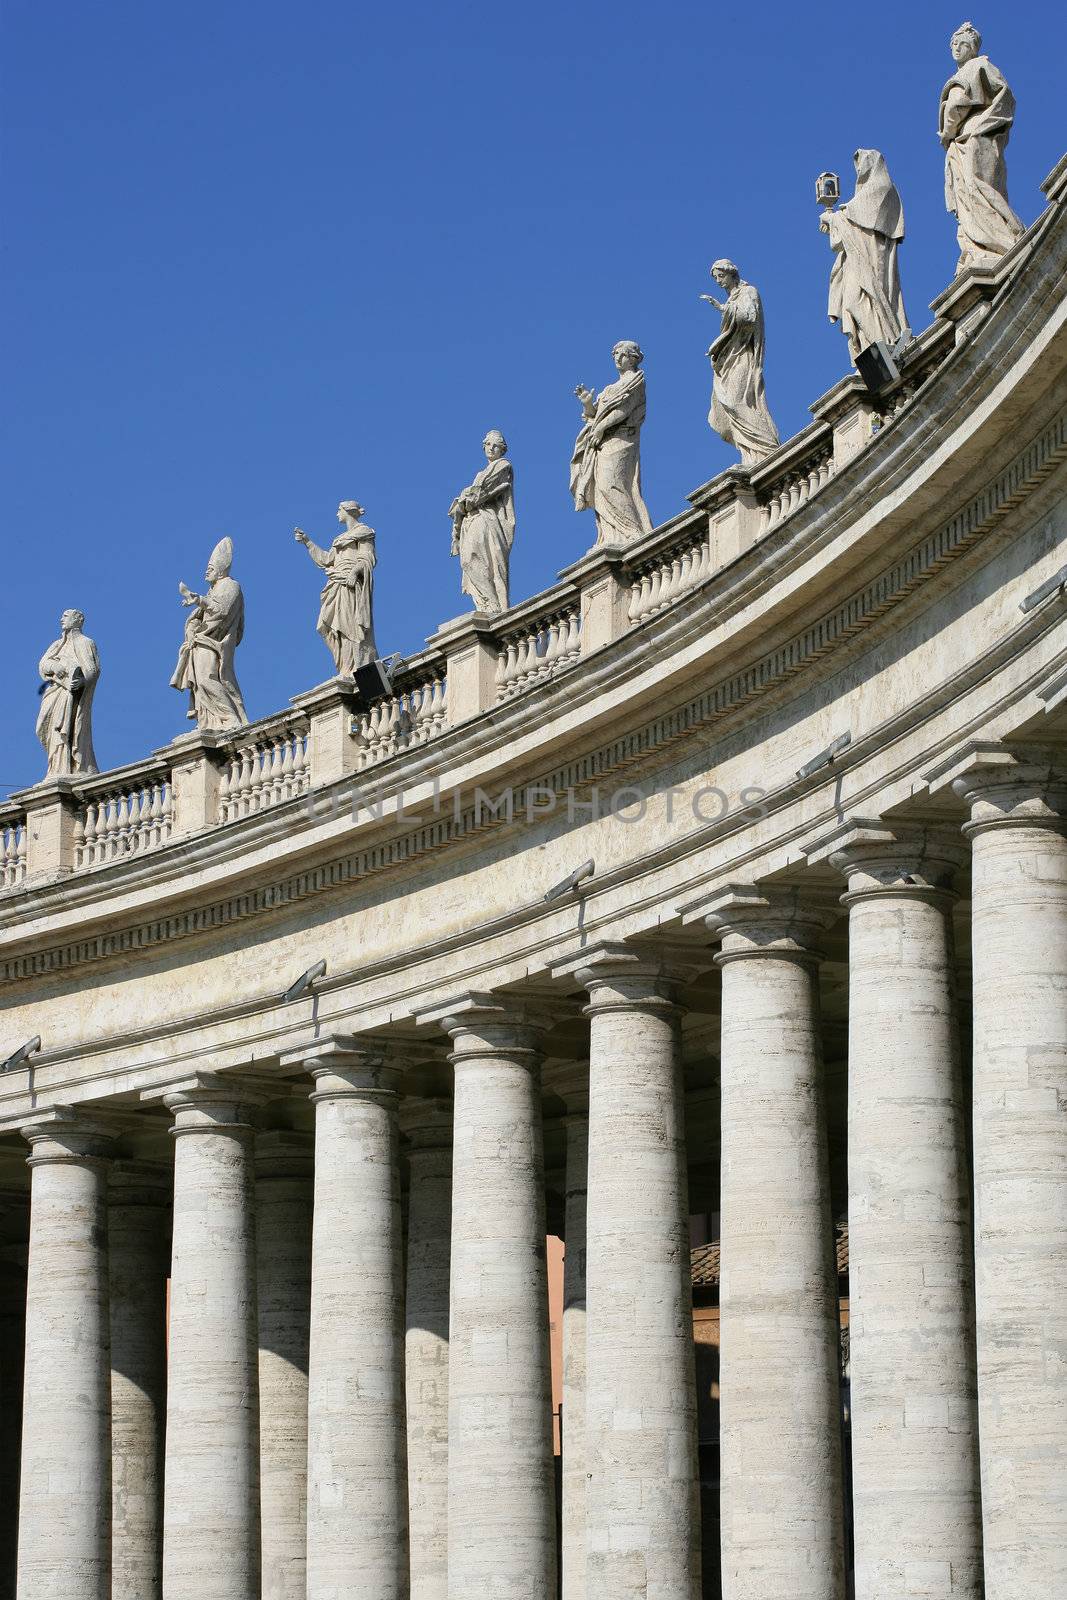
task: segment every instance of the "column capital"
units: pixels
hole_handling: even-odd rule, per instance
[[[991,828],[1044,827],[1059,832],[1067,831],[1067,765],[1060,753],[1040,747],[1010,747],[995,741],[971,741],[924,776],[931,794],[948,787],[969,806],[971,815],[962,830],[968,837]]]
[[[802,848],[811,864],[826,862],[848,879],[848,888],[840,903],[849,906],[860,898],[908,895],[915,898],[955,896],[957,874],[969,861],[969,850],[954,828],[945,825],[884,821],[880,819],[850,818],[831,833]]]
[[[396,1094],[401,1070],[395,1059],[393,1043],[370,1035],[337,1034],[328,1035],[282,1053],[279,1059],[282,1069],[301,1071],[314,1079],[315,1087],[311,1095],[313,1101],[371,1094]]]
[[[541,1041],[555,1019],[549,1006],[539,997],[531,1000],[519,995],[468,991],[448,1001],[419,1011],[417,1020],[421,1023],[437,1023],[453,1040],[452,1061],[483,1056],[500,1056],[532,1059],[539,1056]]]
[[[762,957],[816,963],[822,958],[821,937],[838,918],[837,905],[818,889],[807,891],[794,887],[762,887],[756,884],[732,883],[724,885],[700,901],[682,907],[683,924],[702,921],[710,932],[722,935],[723,949],[716,959],[718,966],[733,960]]]
[[[601,941],[564,959],[552,967],[553,978],[573,978],[588,992],[589,1002],[585,1012],[626,1009],[675,1013],[677,990],[697,975],[708,962],[703,951],[653,940],[643,941]]]
[[[203,1071],[192,1073],[182,1079],[142,1091],[140,1098],[148,1103],[161,1101],[174,1116],[172,1136],[201,1132],[212,1132],[242,1135],[251,1132],[253,1111],[269,1097],[269,1092],[259,1085],[245,1083],[240,1077]]]
[[[104,1160],[114,1153],[116,1133],[103,1122],[67,1106],[55,1106],[39,1113],[21,1124],[19,1131],[32,1148],[26,1163],[32,1167],[49,1163],[96,1163]]]
[[[312,1177],[314,1138],[312,1133],[289,1129],[273,1129],[257,1132],[254,1151],[254,1162],[257,1180],[261,1182],[307,1181]]]
[[[453,1108],[451,1100],[441,1097],[406,1097],[402,1106],[400,1120],[401,1131],[405,1138],[405,1150],[409,1157],[451,1149],[453,1132]]]

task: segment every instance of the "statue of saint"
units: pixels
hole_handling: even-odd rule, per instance
[[[779,437],[767,405],[763,372],[765,343],[764,320],[760,295],[755,287],[741,278],[738,268],[730,260],[720,259],[709,268],[713,279],[728,295],[725,304],[704,293],[700,298],[722,313],[721,333],[707,351],[714,375],[709,425],[725,442],[738,448],[743,466],[756,465],[780,444]]]
[[[1015,98],[1000,71],[981,53],[981,37],[971,22],[965,22],[953,35],[949,45],[958,69],[941,92],[938,134],[946,153],[945,178],[946,207],[958,220],[957,237],[961,253],[956,274],[974,266],[991,266],[1015,244],[1025,227],[1008,202],[1005,151],[1015,114]]]
[[[509,603],[509,560],[515,532],[515,520],[512,465],[506,458],[507,444],[501,432],[492,429],[482,442],[488,465],[477,473],[471,485],[456,496],[448,510],[452,521],[452,553],[460,558],[462,591],[473,599],[476,609],[493,615],[507,610]]]
[[[243,636],[244,605],[242,589],[230,575],[233,556],[232,540],[225,538],[218,542],[210,557],[205,576],[209,586],[206,595],[196,595],[183,582],[178,584],[183,604],[189,611],[183,640],[171,685],[178,690],[188,690],[190,702],[187,714],[203,730],[225,731],[243,726],[249,722],[235,674],[234,660],[236,648]]]
[[[377,658],[372,619],[373,595],[373,570],[376,562],[374,530],[359,521],[365,510],[357,501],[340,502],[336,516],[343,529],[327,550],[314,543],[301,528],[293,530],[296,541],[304,545],[315,564],[326,574],[326,583],[322,590],[317,629],[331,651],[337,676],[350,677],[356,669]]]
[[[593,509],[596,517],[598,544],[625,545],[649,533],[653,526],[641,492],[640,431],[646,412],[645,381],[640,367],[644,357],[637,343],[623,340],[614,347],[613,356],[620,377],[595,396],[589,388],[579,385],[574,392],[581,403],[584,421],[575,443],[570,472],[570,486],[576,510]]]
[[[897,254],[899,241],[905,236],[901,198],[888,173],[884,157],[876,150],[860,149],[855,152],[856,188],[852,199],[836,211],[827,205],[818,224],[828,234],[835,257],[831,276],[828,311],[831,321],[839,321],[847,336],[853,361],[862,350],[879,341],[895,347],[911,337],[901,291]]]
[[[98,771],[92,740],[91,715],[95,686],[100,673],[99,657],[94,641],[82,632],[85,619],[81,610],[67,609],[60,618],[61,636],[48,648],[39,663],[43,697],[35,732],[47,753],[47,777],[94,774]]]

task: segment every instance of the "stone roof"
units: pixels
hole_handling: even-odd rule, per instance
[[[714,1288],[718,1286],[720,1271],[720,1243],[715,1241],[693,1247],[691,1251],[691,1275],[693,1288]],[[846,1220],[840,1219],[835,1225],[836,1257],[838,1275],[844,1275],[848,1272],[849,1249],[848,1226]]]

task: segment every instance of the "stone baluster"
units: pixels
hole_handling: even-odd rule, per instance
[[[603,943],[559,965],[557,976],[573,975],[589,994],[590,1039],[586,1328],[587,1600],[645,1600],[654,1594],[677,1600],[698,1600],[700,1589],[699,1509],[684,1110],[675,972],[656,953]]]
[[[163,1100],[174,1116],[175,1158],[165,1457],[163,1594],[166,1600],[246,1600],[260,1593],[259,1455],[253,1159],[250,1108],[256,1098],[240,1081],[205,1072],[173,1085],[144,1092],[144,1100]]]
[[[160,1600],[162,1589],[164,1437],[166,1393],[166,1282],[169,1266],[169,1205],[171,1189],[170,1170],[140,1162],[115,1162],[110,1173],[108,1212],[111,1352],[112,1458],[112,1600]]]
[[[310,1134],[285,1129],[260,1132],[255,1141],[258,1338],[258,1374],[260,1409],[260,1443],[262,1600],[304,1600],[306,1589],[307,1424],[311,1275],[313,1144]]]
[[[823,1090],[818,986],[819,938],[838,913],[807,905],[795,891],[730,885],[690,911],[722,936],[721,1131],[720,1407],[722,1585],[729,1600],[761,1600],[770,1593],[796,1600],[842,1600],[844,1593],[843,1508],[839,1391],[839,1324]]]
[[[964,831],[970,841],[973,993],[973,1135],[977,1357],[986,1600],[1067,1593],[1067,1387],[1063,1355],[1067,1343],[1067,775],[1044,756],[992,745],[968,751],[942,775],[971,810]]]
[[[399,1190],[398,1071],[375,1045],[336,1035],[284,1056],[284,1063],[300,1066],[314,1078],[315,1134],[314,1209],[308,1399],[307,1600],[405,1600],[408,1584],[408,1528],[405,1448],[403,1321],[403,1255]]]
[[[848,1152],[851,1417],[856,1600],[903,1600],[918,1593],[942,1600],[982,1596],[982,1567],[974,1347],[971,1209],[964,1126],[951,914],[954,876],[967,857],[957,834],[903,825],[851,821],[808,853],[813,860],[827,860],[847,877],[849,918]]]
[[[440,1022],[453,1039],[454,1139],[450,1303],[448,1600],[549,1600],[556,1592],[556,1547],[539,1042],[545,1019],[510,999],[472,993],[422,1016]]]
[[[101,1129],[66,1110],[43,1114],[22,1130],[30,1145],[31,1188],[17,1590],[19,1600],[111,1600],[111,1429],[107,1214],[107,1158],[114,1146]]]
[[[448,1600],[448,1449],[449,1285],[452,1195],[452,1109],[449,1101],[420,1099],[405,1106],[409,1185],[407,1249],[405,1358],[407,1409],[408,1493],[410,1521],[410,1600]]]

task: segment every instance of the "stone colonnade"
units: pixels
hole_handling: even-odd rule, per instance
[[[979,751],[942,774],[970,806],[966,829],[856,820],[811,845],[809,882],[729,884],[683,910],[691,942],[599,943],[554,968],[558,993],[581,989],[590,1026],[587,1089],[568,1103],[562,1536],[558,1538],[552,1453],[540,1068],[552,994],[469,993],[419,1016],[451,1040],[453,1100],[403,1100],[398,1059],[380,1038],[332,1036],[290,1054],[282,1067],[311,1080],[315,1135],[254,1131],[264,1080],[202,1074],[156,1092],[173,1116],[174,1156],[169,1361],[162,1369],[162,1192],[148,1173],[120,1162],[110,1122],[55,1109],[25,1123],[32,1170],[18,1600],[555,1600],[699,1600],[701,1585],[680,1000],[706,926],[721,942],[721,1360],[722,1590],[725,1600],[843,1600],[845,1588],[835,1293],[817,973],[837,894],[826,897],[827,867],[837,875],[849,921],[849,1178],[853,1495],[856,1600],[1003,1600],[1067,1590],[1067,1404],[1057,1363],[1067,1314],[1067,795],[1048,770]],[[949,913],[970,855],[975,989],[973,1218]],[[401,1135],[409,1174],[406,1243],[401,1214]]]

